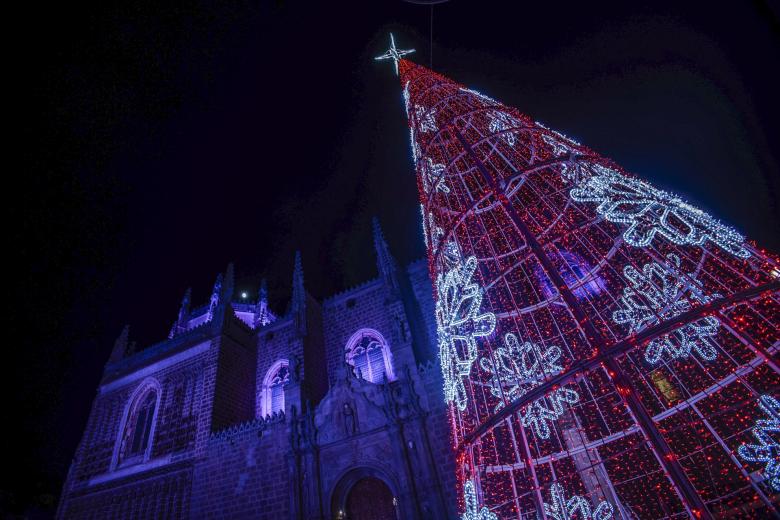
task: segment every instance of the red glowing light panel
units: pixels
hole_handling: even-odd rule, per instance
[[[780,268],[778,258],[756,248],[733,229],[671,194],[657,189],[571,139],[490,98],[404,59],[399,66],[420,195],[423,226],[435,291],[439,351],[459,468],[459,506],[465,519],[522,518],[657,518],[768,517],[777,513],[779,490],[778,433],[780,372],[775,360],[780,341]]]

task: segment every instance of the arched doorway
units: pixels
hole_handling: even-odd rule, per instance
[[[348,492],[345,507],[345,520],[397,520],[396,509],[396,502],[390,489],[383,481],[375,477],[364,477],[356,482]]]
[[[405,516],[403,505],[399,499],[399,489],[396,478],[379,468],[363,466],[351,469],[342,475],[333,489],[331,496],[331,518],[335,520],[399,520]]]

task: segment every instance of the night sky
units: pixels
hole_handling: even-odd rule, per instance
[[[129,2],[123,7],[60,2],[45,8],[36,2],[15,21],[26,36],[8,51],[20,57],[21,100],[5,98],[21,111],[21,164],[7,167],[6,210],[12,266],[6,268],[9,341],[4,344],[5,454],[0,491],[0,511],[52,512],[115,337],[126,323],[141,348],[165,338],[186,287],[193,286],[194,305],[205,303],[216,274],[234,260],[238,287],[255,297],[260,277],[267,276],[272,306],[281,313],[288,303],[294,250],[301,249],[307,289],[319,299],[376,276],[370,232],[371,216],[379,216],[394,255],[404,264],[424,255],[416,191],[400,88],[390,64],[371,59],[385,50],[392,30],[401,48],[416,47],[412,60],[430,66],[430,8],[399,1],[206,3],[168,8],[157,2]],[[489,95],[574,138],[661,187],[672,190],[735,227],[770,250],[780,251],[780,108],[777,95],[780,58],[780,9],[762,1],[714,2],[498,2],[456,0],[433,9],[433,69]]]

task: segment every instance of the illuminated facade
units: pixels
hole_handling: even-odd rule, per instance
[[[107,365],[85,431],[64,487],[57,517],[98,519],[185,518],[406,519],[448,519],[456,515],[455,463],[450,446],[446,404],[442,397],[442,379],[436,358],[432,290],[424,260],[399,270],[376,223],[374,237],[379,277],[318,303],[305,290],[300,257],[296,258],[289,311],[281,315],[271,311],[263,288],[256,302],[234,297],[232,268],[218,277],[206,305],[191,310],[188,290],[167,340],[138,351],[129,341],[127,328],[118,339]]]
[[[439,354],[457,461],[459,513],[464,520],[544,518],[767,518],[777,515],[780,494],[779,409],[780,284],[778,258],[755,247],[733,229],[676,196],[657,189],[575,141],[486,96],[409,61],[394,46],[385,57],[394,60],[399,73],[418,182],[423,225],[435,295]]]

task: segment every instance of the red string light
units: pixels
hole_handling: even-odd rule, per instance
[[[460,506],[465,482],[476,492],[478,506],[499,518],[525,518],[548,513],[599,511],[600,517],[766,517],[777,513],[778,494],[761,464],[739,458],[738,447],[754,440],[750,433],[760,415],[758,396],[779,394],[780,378],[774,358],[780,341],[779,259],[747,242],[735,231],[670,194],[657,190],[581,144],[494,100],[402,58],[398,63],[410,128],[432,278],[439,281],[434,297],[449,314],[439,317],[440,341],[458,467]],[[560,348],[560,366],[551,371],[525,357]],[[533,404],[548,429],[524,426],[523,415]],[[625,340],[628,347],[606,361],[594,363],[605,350]],[[698,313],[697,307],[744,293],[748,295]],[[508,333],[528,348],[506,349]],[[569,399],[550,400],[551,393],[566,390]],[[506,374],[516,355],[516,375]],[[466,273],[473,257],[477,270]]]

